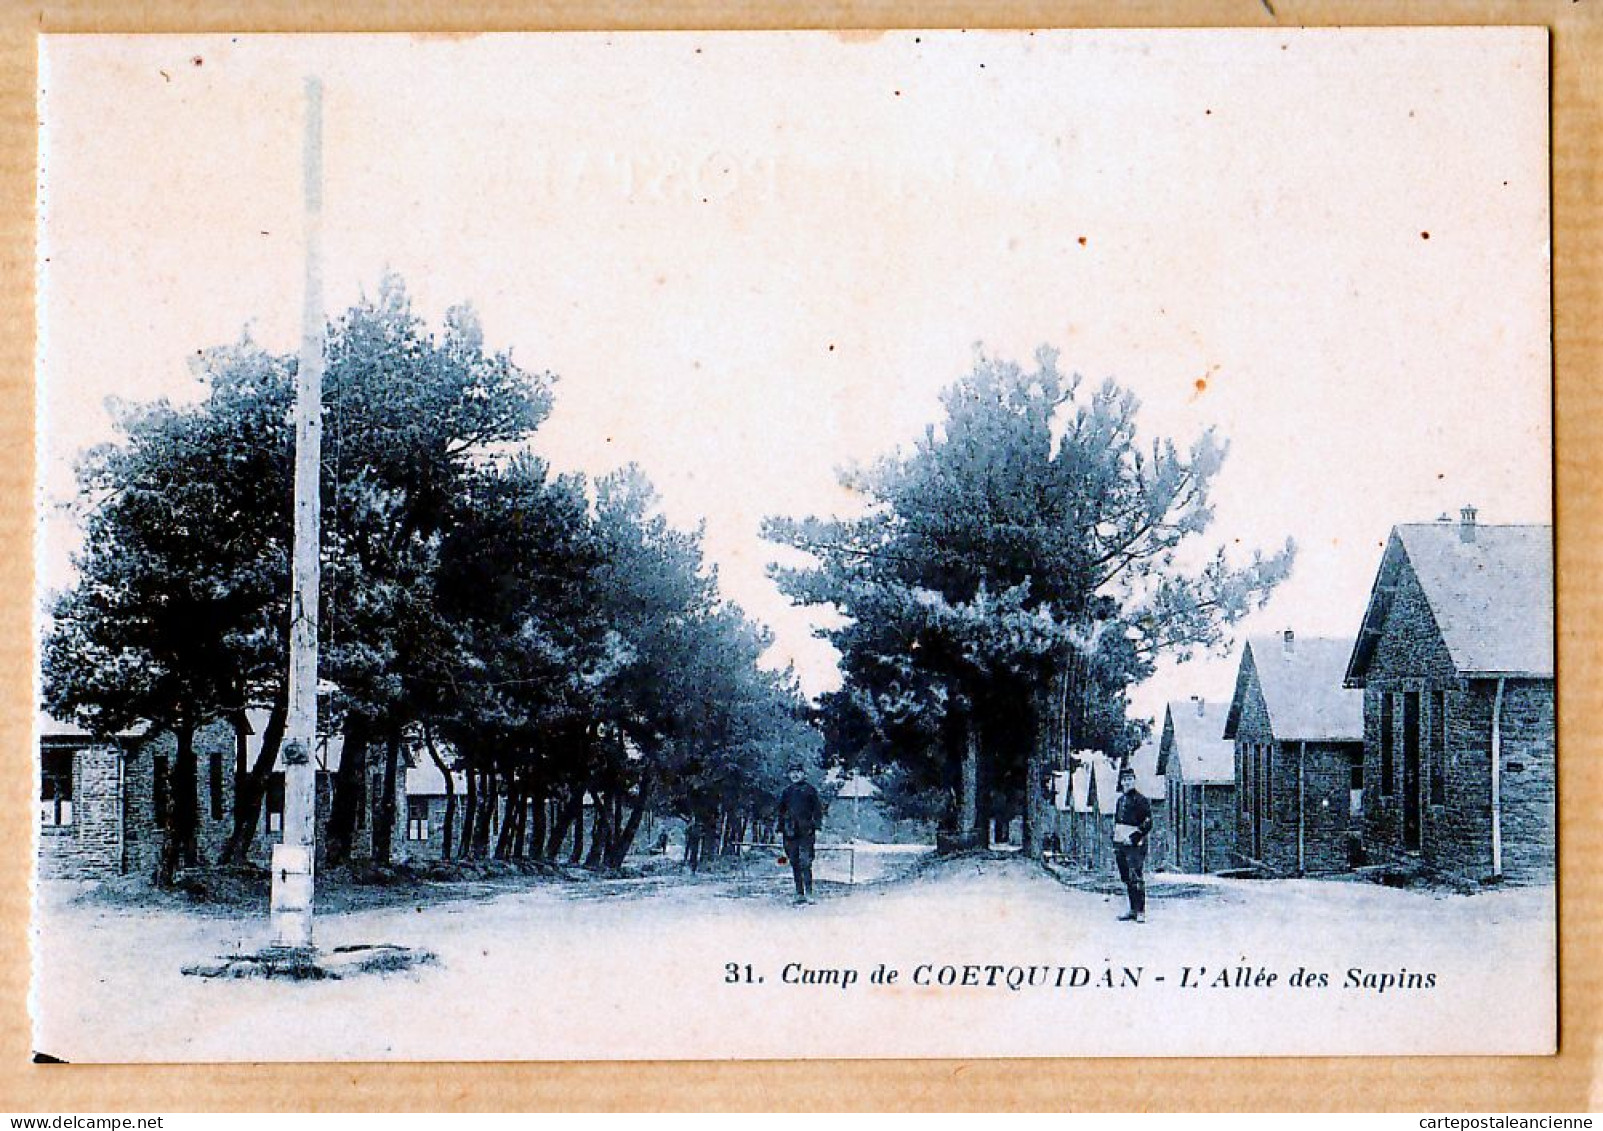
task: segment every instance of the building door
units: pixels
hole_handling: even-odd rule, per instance
[[[1403,697],[1403,820],[1403,840],[1405,849],[1418,850],[1421,844],[1420,802],[1421,798],[1421,772],[1420,695],[1416,692],[1406,692]]]

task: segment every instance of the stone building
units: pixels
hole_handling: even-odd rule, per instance
[[[125,839],[121,780],[124,764],[123,747],[131,735],[99,740],[80,728],[45,717],[40,719],[39,806],[39,871],[41,876],[85,877],[115,875],[123,870]]]
[[[1290,628],[1281,634],[1250,639],[1242,651],[1234,693],[1223,732],[1234,744],[1236,855],[1239,860],[1281,876],[1346,871],[1361,859],[1364,745],[1363,693],[1344,688],[1343,678],[1353,645],[1348,639],[1298,638]]]
[[[1179,872],[1206,873],[1228,869],[1237,862],[1234,854],[1236,830],[1234,744],[1223,737],[1227,714],[1226,705],[1193,697],[1188,701],[1178,701],[1167,704],[1160,738],[1157,768],[1166,783],[1166,806],[1172,846],[1172,867]]]
[[[1552,528],[1544,525],[1479,525],[1474,508],[1464,508],[1459,521],[1399,525],[1391,531],[1344,678],[1363,697],[1365,748],[1365,845],[1377,860],[1414,860],[1440,872],[1474,880],[1552,881],[1555,867],[1555,713]]]
[[[445,840],[448,793],[445,775],[429,759],[419,759],[418,764],[405,770],[405,836],[396,842],[397,856],[405,859],[437,860],[442,858]],[[466,796],[466,774],[458,769],[451,772],[450,786],[455,798],[452,833],[453,853],[460,851]]]
[[[162,821],[173,779],[176,743],[172,733],[126,733],[107,738],[94,736],[77,726],[42,715],[39,719],[39,874],[43,877],[92,878],[124,874],[152,876],[158,868],[162,842]],[[232,725],[217,721],[196,731],[197,848],[202,861],[215,862],[232,833],[236,775],[255,761],[268,713],[250,711],[243,741]],[[247,857],[265,866],[282,829],[284,789],[281,765],[271,777]],[[319,828],[327,821],[341,748],[339,736],[320,740],[315,755],[318,764],[316,806]],[[359,807],[355,854],[371,854],[374,805]],[[371,802],[382,793],[382,764],[368,767],[367,797]],[[396,847],[401,846],[406,812],[403,780],[398,780]]]
[[[155,873],[161,850],[161,815],[166,804],[176,750],[173,735],[129,733],[97,738],[78,726],[43,716],[39,717],[40,875],[82,878]],[[198,848],[208,858],[222,848],[232,831],[232,803],[237,751],[233,728],[216,723],[195,733]]]

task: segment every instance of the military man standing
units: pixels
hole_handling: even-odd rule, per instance
[[[1118,775],[1119,797],[1115,806],[1114,829],[1115,856],[1121,879],[1127,888],[1129,911],[1120,917],[1121,921],[1145,922],[1145,893],[1144,870],[1147,853],[1147,837],[1153,827],[1151,803],[1136,787],[1136,775],[1130,767],[1124,767]]]
[[[790,862],[796,890],[795,904],[813,903],[813,876],[812,871],[817,831],[822,822],[823,808],[819,793],[805,778],[805,765],[797,760],[788,767],[790,783],[779,798],[778,821],[786,855]]]

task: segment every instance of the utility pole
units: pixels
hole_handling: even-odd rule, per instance
[[[322,87],[320,79],[310,76],[305,83],[306,110],[303,167],[305,215],[305,265],[303,327],[298,363],[295,408],[296,430],[288,714],[283,752],[285,786],[282,842],[273,846],[270,914],[274,945],[301,951],[312,950],[315,838],[315,771],[312,756],[317,727],[317,667],[320,549],[321,386],[324,368],[324,323],[321,263],[322,129]]]

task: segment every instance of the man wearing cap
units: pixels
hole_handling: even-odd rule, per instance
[[[800,761],[791,763],[788,773],[790,782],[779,798],[778,821],[786,855],[791,864],[796,891],[795,904],[812,903],[813,881],[812,869],[817,831],[823,816],[823,807],[819,793],[805,778],[805,766]]]
[[[1127,766],[1119,771],[1118,782],[1120,794],[1115,806],[1114,823],[1115,856],[1121,878],[1127,889],[1130,911],[1119,917],[1121,921],[1145,922],[1145,894],[1144,869],[1147,853],[1146,839],[1153,826],[1151,803],[1136,787],[1136,774]]]

